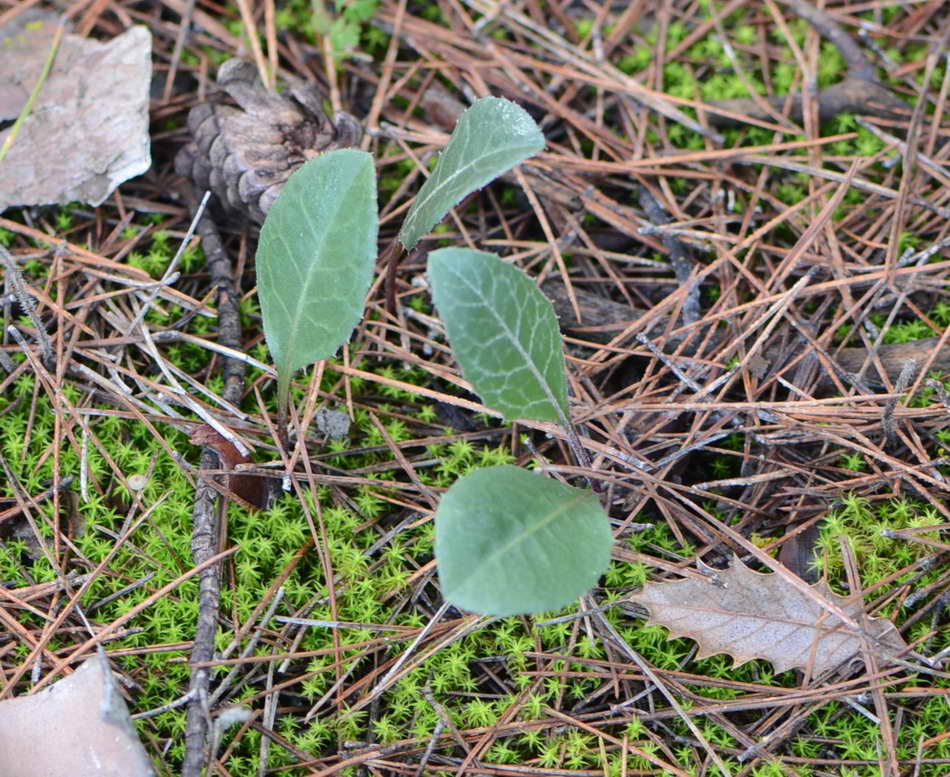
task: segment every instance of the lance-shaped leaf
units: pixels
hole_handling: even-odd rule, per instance
[[[446,147],[441,154],[434,172],[420,189],[399,234],[399,240],[409,250],[465,196],[488,183],[521,162],[539,152],[545,145],[544,137],[539,127],[523,108],[503,98],[486,97],[480,99],[461,115]]]
[[[648,583],[640,592],[630,595],[629,599],[649,610],[651,621],[669,628],[671,637],[689,637],[699,644],[698,659],[722,652],[733,657],[736,666],[758,657],[770,661],[778,672],[810,665],[815,675],[832,669],[862,652],[862,637],[825,609],[816,598],[832,602],[856,620],[862,611],[862,603],[834,594],[823,580],[812,588],[816,597],[807,596],[778,575],[757,573],[736,557],[728,569],[716,572],[716,580],[687,579],[666,583]],[[892,622],[884,618],[867,618],[866,625],[872,650],[884,659],[899,654],[907,645]]]
[[[607,517],[593,492],[577,489],[514,466],[482,468],[460,478],[442,498],[436,515],[436,556],[444,598],[461,608],[485,614],[503,616],[562,608],[592,587],[608,565],[612,538]]]
[[[292,175],[266,217],[259,240],[256,262],[265,336],[278,372],[278,394],[282,404],[286,398],[292,372],[317,360],[329,358],[347,341],[360,319],[374,271],[378,225],[375,168],[370,154],[352,149],[334,150],[312,159]]]
[[[552,304],[520,269],[506,263],[493,254],[462,248],[446,248],[429,253],[428,274],[436,307],[446,327],[451,345],[464,374],[486,405],[501,412],[508,419],[521,418],[564,423],[568,419],[567,383],[561,337]]]

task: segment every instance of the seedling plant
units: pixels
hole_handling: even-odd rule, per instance
[[[460,477],[443,497],[437,511],[435,552],[445,599],[462,608],[492,615],[511,615],[560,608],[592,587],[608,565],[612,538],[607,517],[595,493],[509,465],[484,468]],[[367,152],[344,148],[310,160],[290,178],[263,225],[256,258],[264,332],[277,368],[279,427],[285,429],[291,376],[298,368],[334,356],[360,321],[375,267],[378,226],[375,171],[372,157]],[[492,254],[467,248],[447,247],[429,253],[427,270],[432,295],[463,373],[486,404],[509,420],[523,419],[558,424],[581,465],[588,463],[570,419],[567,380],[561,338],[553,306],[523,272]],[[523,109],[508,100],[488,97],[477,101],[460,119],[430,178],[421,188],[399,232],[399,242],[409,251],[463,198],[542,149],[545,141],[539,127]]]

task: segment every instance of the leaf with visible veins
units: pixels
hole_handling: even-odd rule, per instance
[[[484,614],[503,616],[560,609],[593,587],[609,563],[612,535],[608,519],[596,495],[588,490],[578,489],[518,467],[505,465],[478,469],[459,478],[442,498],[437,511],[435,549],[443,595],[453,605]]]
[[[366,295],[371,285],[375,263],[378,222],[375,168],[371,154],[351,148],[327,152],[307,162],[291,176],[265,218],[255,258],[265,337],[278,371],[278,402],[285,407],[293,371],[320,360],[331,358],[349,337],[363,316]]]
[[[429,253],[428,274],[436,307],[445,325],[453,351],[462,368],[463,373],[487,406],[499,411],[509,420],[520,418],[565,423],[568,417],[567,380],[561,338],[553,306],[524,272],[493,254],[465,248],[445,248]]]
[[[545,141],[540,128],[523,108],[504,98],[484,97],[477,101],[461,115],[446,147],[441,153],[435,170],[419,191],[399,233],[399,241],[410,251],[426,233],[446,215],[447,211],[470,193],[483,186],[543,149]]]
[[[716,581],[689,579],[666,583],[647,583],[641,592],[630,595],[629,599],[650,611],[650,621],[669,628],[671,638],[687,637],[699,643],[698,659],[725,652],[730,655],[737,666],[758,657],[770,661],[778,672],[811,666],[813,675],[832,670],[862,651],[862,636],[849,628],[812,598],[790,585],[779,575],[758,573],[736,558],[728,569],[716,571]],[[884,618],[866,618],[868,637],[875,654],[886,658],[907,649],[907,645],[892,622]],[[818,597],[833,603],[857,621],[863,610],[863,603],[833,593],[824,580],[811,587]]]

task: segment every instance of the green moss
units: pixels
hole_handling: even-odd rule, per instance
[[[844,76],[847,69],[847,65],[841,52],[832,42],[822,40],[818,65],[818,80],[820,88],[825,88],[838,81]]]
[[[844,497],[842,506],[828,514],[822,523],[817,546],[822,553],[817,563],[821,570],[830,576],[833,583],[843,581],[843,562],[840,556],[840,538],[846,539],[857,556],[863,587],[867,587],[913,563],[930,552],[925,545],[885,536],[885,531],[932,525],[941,522],[932,507],[906,500],[887,500],[873,506],[866,498],[849,495]]]
[[[629,75],[640,71],[646,69],[649,65],[653,58],[653,52],[648,46],[639,46],[634,49],[632,54],[625,55],[618,63],[618,67],[625,73]]]

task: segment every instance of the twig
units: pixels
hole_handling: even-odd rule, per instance
[[[701,744],[722,773],[728,776],[732,774],[721,758],[674,696],[649,665],[622,637],[602,612],[595,612],[595,617],[619,649],[629,658],[633,660],[644,674],[656,688],[660,692]]]
[[[164,713],[178,708],[191,702],[195,695],[194,690],[189,690],[186,694],[170,702],[155,708],[131,715],[132,720],[146,720]]]
[[[673,271],[679,284],[688,288],[682,311],[683,324],[692,324],[699,320],[701,316],[699,295],[700,289],[698,282],[692,278],[693,268],[693,261],[685,244],[674,234],[661,231],[661,239],[668,252]],[[641,187],[639,201],[648,219],[655,226],[660,226],[673,221],[647,187]]]
[[[174,284],[180,275],[177,271],[178,266],[205,210],[211,195],[210,191],[206,191],[200,202],[190,225],[175,254],[161,278],[144,298],[131,322],[126,328],[124,335],[130,335],[136,327],[144,318],[164,287]]]
[[[242,344],[239,306],[240,298],[232,272],[232,266],[213,221],[206,215],[197,222],[212,284],[216,287],[219,316],[219,343],[240,352]],[[207,743],[210,720],[209,697],[210,674],[207,668],[200,667],[192,671],[185,740],[186,752],[181,777],[200,777],[208,759]],[[199,612],[190,660],[193,665],[213,659],[220,598],[220,568],[215,564],[203,570],[199,582]],[[216,509],[217,492],[205,476],[199,476],[193,513],[192,553],[195,564],[200,564],[214,555],[219,542],[221,513]],[[227,357],[222,365],[225,382],[223,397],[233,405],[239,406],[244,388],[245,362]],[[200,469],[209,470],[217,467],[217,455],[207,446],[202,453]],[[189,188],[190,199],[196,199]],[[197,203],[193,202],[193,210],[197,210]]]
[[[426,767],[431,757],[437,742],[441,736],[445,726],[445,722],[441,718],[435,722],[435,724],[432,735],[420,760],[415,773],[415,777],[423,777]]]
[[[210,670],[202,667],[192,671],[189,692],[189,701],[185,737],[186,753],[182,769],[182,777],[200,777],[208,757],[206,743],[210,720],[208,697]],[[214,653],[214,638],[217,631],[220,594],[220,570],[217,564],[204,569],[199,578],[199,610],[190,662],[211,661]],[[199,476],[192,518],[194,525],[191,545],[193,558],[197,564],[212,556],[219,536],[220,526],[217,508],[217,492],[207,481],[205,477]],[[205,448],[202,453],[200,469],[213,469],[217,463],[217,456],[209,449]]]
[[[887,401],[882,418],[882,424],[885,440],[889,442],[893,439],[894,433],[894,414],[898,403],[899,395],[906,391],[911,384],[917,372],[919,364],[913,360],[908,360],[903,367],[894,386],[894,396]]]
[[[806,20],[826,39],[840,51],[848,66],[847,75],[841,82],[820,90],[815,95],[819,121],[824,122],[842,113],[869,114],[884,117],[909,115],[911,107],[891,93],[877,78],[876,70],[851,36],[827,14],[802,0],[787,0],[787,4],[797,15]],[[781,112],[789,98],[783,94],[765,98],[767,106],[760,105],[762,98],[740,98],[710,102],[712,106],[762,121],[773,117],[766,107]],[[801,94],[790,95],[789,118],[797,123],[802,121],[806,103]],[[732,126],[742,124],[742,120],[710,110],[709,121],[716,126]]]
[[[248,657],[253,653],[267,625],[283,598],[285,589],[281,586],[260,622],[260,624],[241,653],[241,657]],[[220,682],[210,698],[212,704],[223,698],[224,694],[231,686],[240,669],[240,665],[235,665],[224,679]]]

